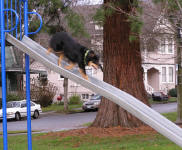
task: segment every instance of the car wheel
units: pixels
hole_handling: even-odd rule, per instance
[[[88,109],[84,109],[83,108],[84,112],[88,112]]]
[[[21,116],[19,112],[16,112],[15,115],[15,119],[16,121],[20,121],[21,120]]]
[[[35,110],[34,113],[33,118],[36,119],[39,117],[39,114],[38,110]]]

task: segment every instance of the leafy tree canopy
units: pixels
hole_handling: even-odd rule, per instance
[[[49,34],[53,34],[56,32],[69,30],[74,36],[88,36],[87,32],[85,31],[84,22],[84,18],[79,14],[75,12],[72,8],[72,1],[70,0],[45,0],[33,1],[35,0],[29,0],[29,9],[34,10],[40,14],[41,14],[42,17],[44,21],[43,22],[43,30],[41,31],[45,31],[49,33]],[[36,19],[30,23],[30,29],[35,31],[38,27],[39,25],[39,21],[40,20]]]

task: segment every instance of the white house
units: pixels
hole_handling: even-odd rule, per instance
[[[143,44],[141,48],[142,50],[142,66],[144,70],[144,81],[147,92],[151,94],[155,91],[161,91],[165,93],[167,93],[170,89],[175,88],[176,82],[176,70],[177,72],[176,63],[176,47],[175,36],[173,27],[167,19],[165,19],[164,14],[166,13],[161,13],[157,7],[153,8],[151,8],[151,4],[147,5],[147,3],[145,3],[144,8],[145,8],[145,12],[143,16],[144,24],[141,43]],[[149,15],[147,14],[151,14],[152,12],[153,18]]]

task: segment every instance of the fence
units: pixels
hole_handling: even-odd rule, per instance
[[[5,44],[6,46],[5,39],[5,33],[7,32],[11,34],[18,39],[21,40],[23,35],[27,36],[31,34],[36,34],[41,29],[42,23],[42,19],[40,15],[38,13],[34,12],[29,12],[28,9],[28,0],[0,0],[0,30],[1,30],[0,34],[1,40],[0,38],[1,50],[1,65],[2,85],[2,98],[3,118],[3,149],[6,150],[8,149],[8,142],[7,137],[8,139],[7,132],[7,121],[6,116],[7,118],[6,109],[6,71],[5,52]],[[31,120],[30,99],[30,81],[29,60],[29,56],[25,54],[26,77],[26,90],[27,110],[27,124],[28,146],[28,150],[32,150],[32,145],[31,124]],[[29,26],[29,20],[32,14],[36,15],[39,17],[40,21],[40,27],[34,32],[29,32],[28,28]]]

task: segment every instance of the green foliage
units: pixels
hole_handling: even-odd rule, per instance
[[[17,101],[22,100],[21,97],[16,94],[8,94],[6,100],[9,101]]]
[[[161,6],[164,6],[166,10],[167,9],[170,13],[171,10],[172,14],[174,10],[175,11],[179,10],[179,8],[175,1],[173,0],[153,0],[154,3],[159,4],[160,2]],[[182,0],[178,0],[180,5],[182,6]],[[162,5],[166,3],[168,5]]]
[[[177,89],[175,88],[173,88],[169,90],[168,94],[172,97],[177,97]]]
[[[93,19],[95,21],[100,25],[103,26],[105,21],[105,12],[104,7],[100,7],[102,8],[97,9],[96,13],[94,14]]]
[[[129,37],[129,41],[132,42],[138,39],[139,38],[135,35],[130,35]]]
[[[99,25],[103,26],[106,18],[110,16],[112,16],[112,15],[115,11],[113,8],[115,7],[113,3],[107,3],[107,6],[102,6],[99,8],[98,8],[96,12],[93,16],[93,20],[97,22]]]
[[[65,19],[67,22],[67,24],[70,28],[72,35],[77,36],[83,36],[87,37],[89,36],[88,33],[85,32],[84,25],[84,20],[83,16],[79,15],[71,10],[68,10],[70,11],[66,14]]]
[[[131,34],[130,34],[129,38],[130,42],[131,42],[137,39],[139,37],[137,35],[140,33],[143,25],[143,23],[140,19],[139,17],[133,16],[129,16],[128,20],[130,23]]]
[[[70,105],[75,104],[80,104],[81,102],[80,96],[76,95],[74,95],[70,97],[69,100],[69,104],[72,104]]]
[[[16,94],[8,94],[6,98],[6,100],[7,102],[12,101],[17,101],[22,100],[22,97]],[[2,106],[2,98],[0,98],[0,109]]]
[[[43,27],[41,31],[44,32],[48,32],[49,34],[53,34],[56,32],[65,31],[67,27],[71,31],[74,36],[83,36],[88,37],[88,34],[85,29],[84,25],[84,21],[83,17],[78,14],[79,13],[73,12],[73,11],[69,6],[69,4],[72,2],[57,0],[41,0],[37,1],[31,0],[29,2],[29,9],[36,9],[36,10],[42,17],[44,21],[43,22]],[[39,21],[32,21],[30,24],[30,31],[35,31],[35,28],[38,28],[39,24],[40,24]],[[65,28],[65,24],[66,22],[66,26]],[[41,10],[43,9],[44,11]],[[60,17],[63,16],[65,17]],[[64,21],[64,26],[63,24]]]

